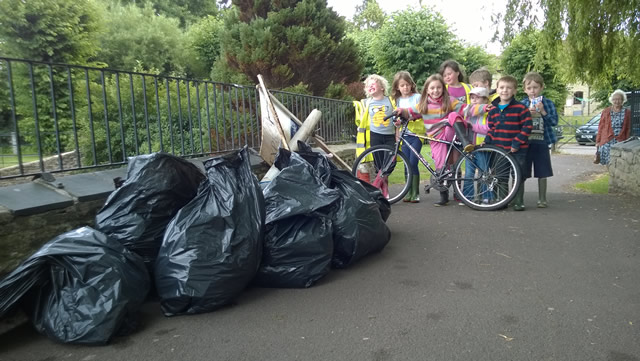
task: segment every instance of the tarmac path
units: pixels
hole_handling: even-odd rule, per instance
[[[394,204],[388,223],[392,231],[392,240],[381,253],[370,256],[347,270],[334,271],[310,289],[249,289],[238,299],[237,304],[208,314],[163,318],[157,302],[148,302],[143,309],[140,329],[132,335],[115,339],[110,345],[98,347],[72,346],[53,343],[26,324],[0,336],[0,360],[42,361],[67,360],[231,360],[437,360],[441,361],[554,360],[575,360],[640,361],[640,199],[627,196],[578,193],[571,185],[605,171],[602,166],[592,164],[590,156],[553,154],[555,176],[549,180],[549,209],[535,209],[537,185],[529,180],[525,197],[526,211],[479,212],[453,203],[445,207],[432,207],[437,194],[423,195],[421,204]]]

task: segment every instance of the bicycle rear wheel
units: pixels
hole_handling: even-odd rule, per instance
[[[468,206],[477,210],[496,210],[507,206],[510,201],[514,198],[522,177],[520,168],[514,157],[502,149],[494,146],[487,145],[476,149],[470,153],[460,158],[454,167],[454,174],[458,175],[453,183],[454,191],[461,200]]]
[[[383,188],[381,185],[386,177],[388,183],[388,192],[385,196],[391,204],[395,203],[405,196],[409,189],[412,175],[409,171],[408,166],[408,161],[403,153],[387,145],[378,145],[367,149],[355,159],[352,169],[352,172],[359,180],[367,182],[379,188]],[[379,163],[377,168],[374,163]]]

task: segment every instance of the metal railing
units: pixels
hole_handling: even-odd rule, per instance
[[[44,172],[57,172],[101,168],[126,164],[128,157],[155,152],[165,152],[184,157],[199,157],[212,155],[240,148],[245,145],[258,149],[261,140],[259,94],[254,87],[203,80],[75,65],[51,63],[0,57],[0,134],[10,134],[14,142],[11,146],[2,146],[3,165],[0,169],[0,179],[30,176]],[[328,144],[348,141],[356,132],[352,102],[278,91],[270,92],[299,119],[303,121],[314,108],[322,112],[322,121],[317,134],[323,137]]]

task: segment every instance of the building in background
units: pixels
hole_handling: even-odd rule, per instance
[[[603,105],[591,98],[592,94],[591,88],[585,84],[570,84],[568,87],[568,92],[564,110],[564,116],[581,116],[579,115],[590,116],[602,110]]]

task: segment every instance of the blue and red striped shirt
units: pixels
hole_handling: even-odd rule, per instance
[[[528,148],[528,139],[532,129],[532,119],[529,109],[523,104],[517,101],[513,98],[504,110],[500,110],[498,106],[500,99],[498,98],[491,103],[496,107],[489,111],[488,119],[489,131],[485,139],[485,144],[492,144],[509,151],[513,148],[519,150]]]

